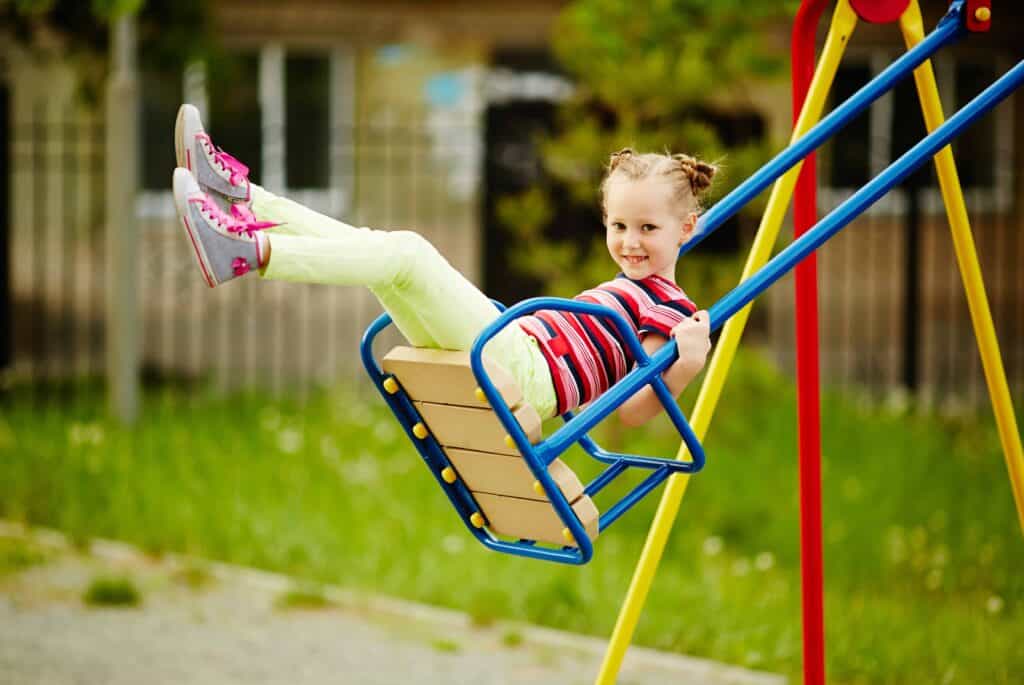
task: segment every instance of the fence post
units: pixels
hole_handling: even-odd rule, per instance
[[[137,277],[138,241],[135,203],[137,192],[139,164],[138,119],[138,86],[136,70],[135,18],[130,13],[112,20],[110,50],[111,69],[106,94],[106,249],[107,255],[106,292],[106,371],[109,412],[123,422],[132,424],[138,415],[139,374]]]
[[[10,200],[9,188],[11,184],[9,162],[13,145],[9,112],[10,100],[6,85],[0,85],[0,179],[4,179],[0,184],[0,373],[13,362],[13,324],[9,261],[11,234],[11,224],[14,210]],[[4,391],[0,384],[0,397]]]

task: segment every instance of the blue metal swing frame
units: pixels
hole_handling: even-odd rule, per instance
[[[373,338],[392,321],[386,313],[373,322],[364,334],[361,349],[364,365],[377,387],[470,530],[486,546],[497,551],[562,563],[585,564],[593,555],[592,543],[564,496],[548,474],[546,466],[576,443],[593,457],[609,465],[584,491],[593,496],[632,466],[653,470],[649,476],[601,516],[598,530],[604,530],[673,473],[692,473],[701,470],[705,461],[703,449],[660,376],[679,356],[674,340],[666,343],[652,356],[646,354],[624,319],[613,310],[589,303],[546,297],[528,299],[507,309],[479,334],[471,349],[471,367],[487,399],[579,546],[557,549],[538,546],[534,541],[502,541],[473,525],[469,517],[479,509],[461,479],[449,485],[440,475],[448,463],[443,451],[432,437],[422,441],[413,436],[412,428],[421,418],[404,392],[391,395],[382,388],[385,378],[372,354]],[[484,368],[481,354],[486,343],[516,318],[544,308],[605,317],[622,333],[637,361],[636,368],[578,414],[564,413],[565,425],[538,444],[531,445]],[[962,131],[1024,83],[1024,61],[1021,61],[760,269],[709,308],[712,331],[721,327],[726,321],[944,147]],[[680,255],[689,251],[764,189],[819,146],[941,48],[965,36],[964,0],[955,0],[934,31],[720,201],[701,217],[699,234],[680,249]],[[642,388],[651,385],[693,457],[693,462],[613,453],[601,449],[586,433]]]

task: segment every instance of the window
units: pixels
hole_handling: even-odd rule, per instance
[[[828,186],[840,188],[854,188],[862,186],[871,179],[871,170],[868,140],[870,140],[870,121],[868,112],[864,112],[854,119],[834,137],[830,145],[828,162],[825,167]],[[845,101],[870,80],[871,74],[869,66],[865,64],[840,65],[832,86],[829,110],[833,109],[840,103]]]
[[[961,181],[965,187],[992,187],[996,184],[994,156],[996,148],[995,133],[996,127],[995,112],[989,112],[986,116],[965,130],[954,143],[954,152]],[[955,102],[958,109],[966,104],[999,76],[993,64],[960,63],[955,66]]]
[[[263,183],[262,164],[262,147],[263,137],[259,90],[259,73],[260,59],[257,53],[235,54],[218,65],[203,87],[198,88],[209,104],[205,117],[204,124],[216,145],[241,161],[250,168],[250,178],[257,183]]]
[[[144,142],[141,153],[141,174],[140,185],[142,191],[165,191],[170,188],[170,181],[175,164],[175,154],[172,142],[172,135],[177,109],[182,100],[182,82],[179,72],[161,72],[154,70],[143,70],[140,75],[141,113],[140,121]]]
[[[292,55],[287,57],[285,71],[285,177],[289,188],[327,188],[329,184],[329,95],[329,59],[323,55]]]
[[[830,209],[864,185],[923,137],[925,129],[914,81],[908,78],[852,121],[823,147],[822,210]],[[980,209],[1005,211],[1010,203],[1012,182],[1013,124],[1012,101],[1008,101],[973,124],[954,141],[954,154],[962,186]],[[1008,65],[999,59],[987,58],[966,59],[944,56],[933,60],[944,112],[947,117],[962,107],[1006,70]],[[829,111],[850,96],[890,64],[896,54],[876,53],[868,57],[849,57],[837,72],[830,97]],[[904,196],[906,184],[918,184],[925,196],[924,207],[944,212],[932,164],[928,165],[883,197],[869,212],[903,213],[905,205]]]
[[[143,191],[139,205],[142,216],[173,216],[174,210],[170,195],[170,171],[174,165],[174,153],[169,141],[178,105],[185,100],[198,106],[214,142],[249,167],[251,179],[275,192],[285,194],[320,212],[336,216],[344,213],[351,173],[346,168],[351,162],[344,153],[351,148],[351,129],[334,124],[350,120],[354,97],[353,59],[350,52],[340,49],[315,52],[286,50],[281,44],[267,44],[258,52],[238,53],[214,64],[189,68],[185,73],[165,75],[164,79],[145,77],[143,93]]]

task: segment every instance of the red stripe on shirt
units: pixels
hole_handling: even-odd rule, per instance
[[[536,338],[551,372],[560,414],[592,401],[624,376],[633,363],[632,355],[620,332],[609,320],[591,316],[551,310],[540,310],[533,315],[520,318],[519,325],[530,335]],[[639,282],[620,276],[578,295],[575,299],[603,305],[622,315],[631,329],[630,333],[641,339],[652,331],[668,338],[673,327],[697,309],[677,284],[653,274]],[[609,376],[598,350],[608,358],[613,374]],[[575,368],[578,378],[571,371]]]

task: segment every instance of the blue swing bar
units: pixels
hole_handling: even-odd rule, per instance
[[[703,449],[660,376],[678,357],[676,343],[670,340],[651,356],[646,353],[622,316],[607,307],[571,300],[545,297],[525,300],[507,309],[478,335],[470,352],[471,366],[490,404],[579,546],[556,549],[539,547],[529,541],[507,542],[496,539],[469,523],[475,504],[461,481],[452,486],[440,480],[440,466],[448,461],[435,441],[412,439],[411,427],[419,415],[403,393],[391,397],[381,387],[384,378],[372,357],[372,340],[391,320],[385,313],[364,334],[362,349],[364,365],[472,532],[486,546],[503,552],[566,563],[584,564],[592,557],[592,544],[570,506],[546,470],[547,465],[576,443],[592,456],[610,466],[584,489],[588,496],[597,493],[630,467],[649,468],[654,472],[601,516],[598,529],[602,531],[673,473],[699,471],[705,462]],[[567,311],[609,319],[619,331],[637,362],[634,369],[577,415],[566,411],[563,426],[536,445],[531,445],[482,365],[484,345],[514,319],[542,309]],[[709,309],[711,330],[716,329],[925,162],[972,123],[1004,99],[1024,82],[1024,61],[1020,62],[821,221]],[[954,0],[949,12],[930,35],[717,204],[702,217],[703,232],[680,249],[687,252],[745,204],[938,50],[963,35],[963,0]],[[651,385],[694,458],[692,462],[607,452],[599,447],[586,433],[646,385]]]
[[[697,234],[680,248],[680,255],[690,251],[788,170],[801,161],[880,97],[885,94],[937,51],[967,35],[963,14],[963,0],[955,0],[932,32],[911,50],[903,54],[878,75],[822,119],[807,133],[778,154],[699,217]]]
[[[767,264],[710,308],[711,328],[716,329],[792,268],[806,256],[820,246],[918,168],[929,160],[967,127],[1002,101],[1024,82],[1024,60],[1022,60],[894,162],[771,260]],[[655,358],[662,355],[660,349]]]

